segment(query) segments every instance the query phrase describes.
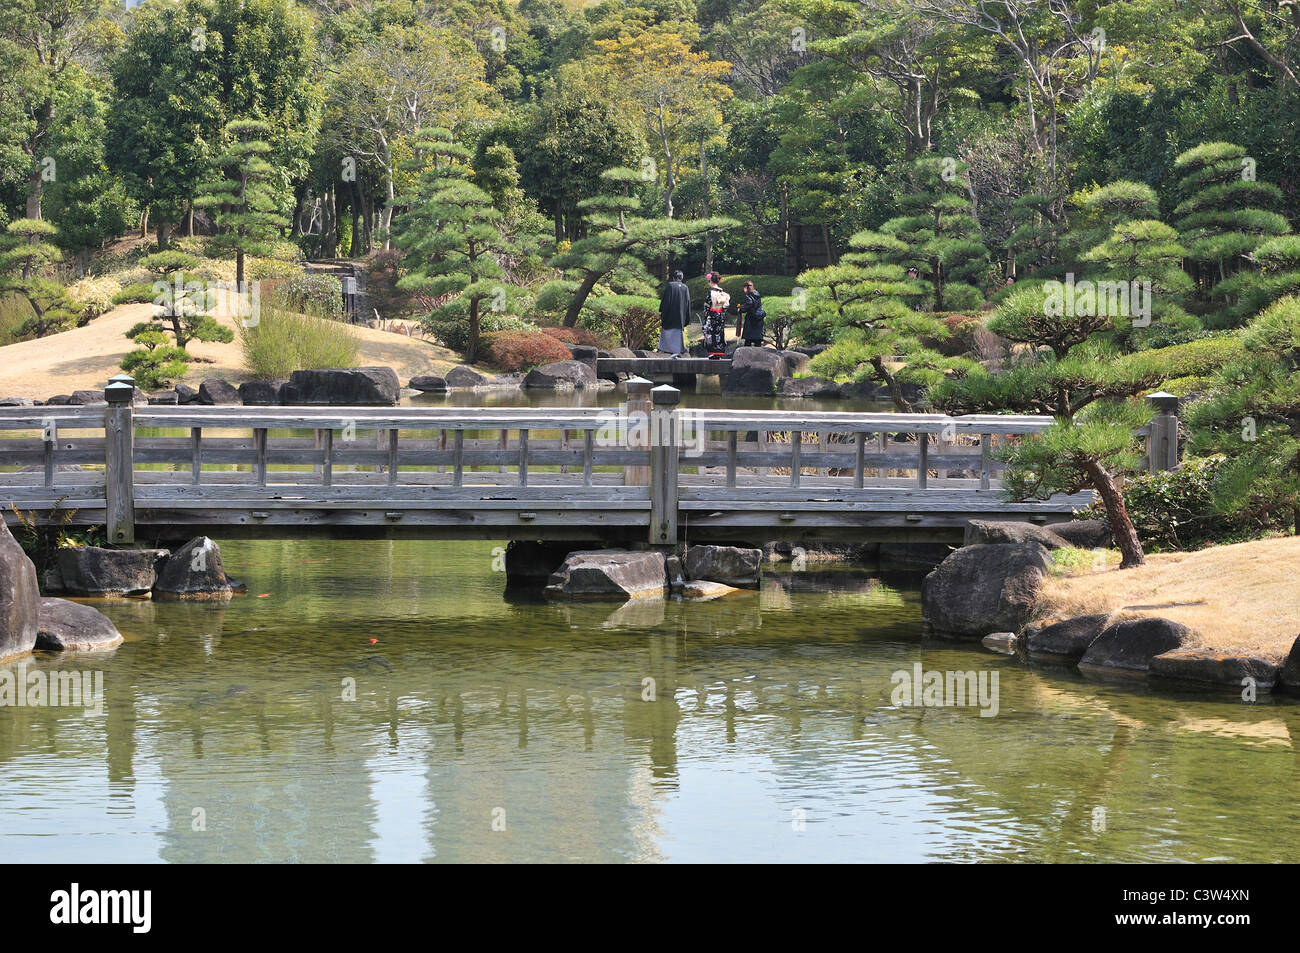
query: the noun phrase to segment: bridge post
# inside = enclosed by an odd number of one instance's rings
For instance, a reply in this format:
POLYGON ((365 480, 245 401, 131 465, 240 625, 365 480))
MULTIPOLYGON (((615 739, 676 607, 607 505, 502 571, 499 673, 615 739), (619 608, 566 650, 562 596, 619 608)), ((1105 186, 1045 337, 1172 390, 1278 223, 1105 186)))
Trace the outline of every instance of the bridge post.
MULTIPOLYGON (((640 449, 654 446, 650 436, 653 407, 651 396, 651 382, 638 376, 629 378, 626 382, 626 389, 628 397, 626 404, 627 418, 627 449, 640 449), (645 431, 638 433, 633 426, 633 422, 643 419, 646 425, 645 431)), ((650 484, 650 468, 639 466, 624 466, 624 486, 645 486, 650 484)))
POLYGON ((651 453, 650 494, 651 504, 649 542, 656 546, 677 546, 678 486, 680 443, 680 421, 677 409, 681 391, 666 384, 652 388, 651 453))
POLYGON ((1179 460, 1178 431, 1178 398, 1174 395, 1161 391, 1147 395, 1146 400, 1157 410, 1150 422, 1147 439, 1148 472, 1152 473, 1171 470, 1178 466, 1179 460))
POLYGON ((106 533, 110 544, 130 544, 135 542, 134 514, 133 449, 134 426, 133 421, 134 380, 126 375, 118 375, 110 380, 103 392, 108 405, 105 411, 105 465, 106 533))

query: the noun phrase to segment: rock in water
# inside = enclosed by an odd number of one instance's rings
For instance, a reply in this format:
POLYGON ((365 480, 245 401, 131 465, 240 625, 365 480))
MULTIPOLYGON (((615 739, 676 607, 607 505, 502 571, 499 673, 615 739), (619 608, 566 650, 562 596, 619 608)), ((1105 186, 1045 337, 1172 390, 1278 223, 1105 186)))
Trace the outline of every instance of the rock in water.
POLYGON ((276 405, 281 404, 281 394, 285 381, 249 381, 239 385, 238 396, 244 405, 257 405, 261 406, 276 405))
POLYGON ((999 631, 1018 632, 1031 616, 1036 598, 1050 563, 1049 553, 1040 543, 1033 542, 1016 544, 981 544, 956 550, 925 577, 922 588, 922 617, 938 635, 972 638, 980 638, 987 633, 999 631))
POLYGON ((1078 662, 1107 625, 1110 615, 1103 613, 1076 617, 1045 626, 1028 626, 1021 643, 1028 660, 1058 664, 1073 664, 1078 662))
POLYGON ((167 550, 147 549, 111 549, 87 546, 61 548, 57 554, 64 590, 78 596, 135 595, 148 593, 154 586, 159 571, 170 554, 167 550))
POLYGON ((764 552, 760 549, 709 545, 695 545, 687 550, 685 561, 686 574, 692 580, 705 580, 723 584, 727 586, 755 588, 759 585, 759 574, 764 552))
POLYGON ((462 365, 453 368, 445 375, 446 386, 455 388, 480 386, 488 382, 487 377, 467 366, 462 365))
POLYGON ((225 574, 220 551, 216 543, 206 536, 200 536, 191 540, 171 555, 159 576, 153 590, 154 598, 188 600, 224 600, 232 597, 233 590, 225 574))
POLYGON ((546 597, 554 599, 631 599, 663 597, 666 580, 664 555, 656 551, 596 550, 570 553, 551 578, 545 590, 546 597))
POLYGON ((1191 635, 1191 630, 1182 624, 1158 617, 1151 617, 1119 622, 1107 627, 1090 646, 1079 662, 1079 669, 1096 673, 1141 674, 1147 672, 1151 660, 1156 656, 1182 647, 1191 635))
POLYGON ((726 394, 749 396, 773 396, 781 378, 790 376, 786 359, 781 352, 764 348, 743 346, 735 349, 732 355, 732 363, 723 388, 726 394))
POLYGON ((35 567, 0 517, 0 659, 29 652, 34 648, 37 634, 40 597, 35 567))
POLYGON ((693 601, 709 601, 742 591, 741 589, 716 582, 704 580, 694 580, 685 583, 681 590, 681 594, 685 599, 693 601))
POLYGON ((545 389, 568 388, 583 389, 596 386, 597 379, 594 369, 594 359, 592 365, 576 360, 561 361, 542 365, 529 372, 523 381, 523 388, 545 389))
POLYGON ((58 598, 45 598, 40 601, 38 629, 35 648, 48 651, 95 650, 114 647, 123 641, 121 634, 107 617, 94 608, 58 598))
POLYGON ((1274 662, 1254 656, 1239 656, 1207 650, 1182 648, 1173 650, 1151 658, 1148 669, 1149 677, 1154 681, 1172 682, 1190 686, 1204 686, 1221 687, 1236 693, 1244 690, 1243 680, 1250 679, 1256 692, 1270 692, 1277 680, 1280 666, 1274 662))
POLYGON ((401 391, 400 383, 396 373, 391 367, 359 367, 353 368, 315 369, 293 371, 287 386, 281 389, 281 402, 301 405, 384 406, 392 406, 398 403, 401 391))
POLYGON ((449 388, 446 378, 436 375, 420 375, 411 378, 408 384, 408 388, 423 392, 444 392, 449 388))
POLYGON ((198 392, 199 402, 206 405, 238 405, 242 403, 239 390, 233 385, 222 379, 213 378, 202 381, 198 392))

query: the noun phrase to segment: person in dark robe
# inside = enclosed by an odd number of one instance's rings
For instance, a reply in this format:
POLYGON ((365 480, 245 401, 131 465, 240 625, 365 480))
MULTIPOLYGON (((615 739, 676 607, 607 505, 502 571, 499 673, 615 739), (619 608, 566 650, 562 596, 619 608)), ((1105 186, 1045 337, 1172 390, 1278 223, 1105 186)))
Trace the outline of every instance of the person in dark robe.
POLYGON ((686 354, 684 330, 690 319, 691 302, 689 289, 684 282, 684 274, 680 271, 674 271, 662 295, 660 307, 661 331, 658 346, 658 351, 675 355, 686 354))
POLYGON ((738 317, 736 335, 741 342, 741 346, 762 347, 764 333, 764 320, 766 313, 762 307, 761 296, 757 293, 753 280, 747 280, 743 286, 743 300, 736 303, 738 317))

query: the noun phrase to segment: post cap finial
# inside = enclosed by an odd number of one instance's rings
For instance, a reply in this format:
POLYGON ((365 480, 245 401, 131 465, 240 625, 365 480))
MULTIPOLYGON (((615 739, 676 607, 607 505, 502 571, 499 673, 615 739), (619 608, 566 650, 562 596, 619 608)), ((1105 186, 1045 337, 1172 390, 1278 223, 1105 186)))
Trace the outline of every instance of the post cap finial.
POLYGON ((120 374, 110 378, 104 389, 104 397, 110 403, 129 403, 133 401, 135 390, 135 382, 132 376, 124 374, 120 374))
POLYGON ((664 405, 669 406, 676 405, 680 400, 681 393, 679 389, 667 384, 654 387, 651 391, 653 403, 657 405, 664 405))

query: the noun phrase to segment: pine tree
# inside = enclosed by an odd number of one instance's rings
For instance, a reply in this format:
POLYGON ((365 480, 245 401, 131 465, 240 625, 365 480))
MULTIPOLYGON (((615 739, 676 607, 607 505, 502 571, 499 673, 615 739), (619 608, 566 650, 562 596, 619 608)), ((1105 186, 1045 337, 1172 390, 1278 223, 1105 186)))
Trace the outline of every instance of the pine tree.
POLYGON ((1007 240, 1018 278, 1051 277, 1060 273, 1059 250, 1065 225, 1058 198, 1044 193, 1034 193, 1017 198, 1011 205, 1013 229, 1007 240))
POLYGON ((225 127, 225 136, 230 145, 214 160, 223 175, 204 184, 194 202, 195 206, 216 209, 214 217, 218 232, 208 242, 213 250, 233 251, 236 259, 236 281, 241 293, 245 286, 245 256, 270 255, 273 242, 289 224, 289 218, 279 211, 271 184, 276 170, 263 157, 272 150, 265 140, 272 132, 271 126, 263 121, 242 119, 229 122, 225 127))
POLYGON ((1300 533, 1300 296, 1288 296, 1271 305, 1242 331, 1243 350, 1239 359, 1223 367, 1206 397, 1192 404, 1186 420, 1191 431, 1190 449, 1197 454, 1223 454, 1226 460, 1215 476, 1215 501, 1220 511, 1251 518, 1264 527, 1283 520, 1300 533))
POLYGON ((601 175, 611 191, 580 201, 578 207, 588 221, 588 233, 551 259, 551 265, 565 274, 564 280, 547 284, 539 295, 538 306, 548 310, 566 300, 563 326, 574 327, 595 288, 621 268, 630 269, 639 283, 641 275, 649 279, 644 259, 662 256, 673 244, 701 237, 707 232, 735 227, 738 223, 728 218, 687 219, 643 216, 637 190, 645 184, 640 170, 617 166, 601 175))
POLYGON ((921 346, 921 337, 945 338, 949 330, 933 315, 916 313, 903 300, 918 293, 918 281, 908 279, 902 266, 881 259, 905 255, 908 247, 895 237, 865 230, 850 237, 850 249, 837 264, 801 273, 796 281, 806 290, 806 306, 797 319, 795 329, 801 340, 834 343, 812 361, 811 370, 830 377, 850 375, 856 380, 874 380, 886 385, 897 410, 908 414, 914 409, 899 387, 902 381, 928 383, 941 376, 943 370, 960 363, 921 346), (902 354, 906 362, 901 372, 892 365, 893 356, 902 354))
POLYGON ((0 248, 0 293, 10 293, 25 299, 34 315, 17 329, 18 336, 40 337, 69 328, 76 318, 76 309, 61 284, 42 274, 48 266, 61 260, 61 252, 48 240, 58 234, 55 226, 43 220, 22 218, 11 222, 6 228, 0 248))
POLYGON ((398 286, 443 300, 422 320, 430 326, 441 320, 466 320, 468 325, 464 360, 473 364, 479 356, 482 317, 486 309, 504 311, 517 308, 527 296, 523 289, 510 283, 500 260, 517 252, 517 241, 502 231, 503 213, 493 205, 492 196, 470 181, 469 150, 452 140, 450 131, 435 129, 417 135, 413 144, 416 156, 409 166, 420 171, 412 205, 397 219, 395 242, 404 253, 403 263, 408 270, 398 286))
POLYGON ((968 310, 979 307, 985 296, 976 285, 982 281, 989 267, 990 255, 972 211, 967 178, 968 165, 949 158, 925 157, 914 162, 910 171, 913 190, 899 201, 906 213, 884 223, 878 230, 901 241, 907 249, 893 258, 895 262, 917 270, 917 275, 928 287, 928 305, 933 311, 968 310))
POLYGON ((153 286, 156 309, 152 319, 163 324, 175 337, 175 345, 183 351, 191 340, 227 343, 233 340, 233 332, 206 312, 216 305, 214 292, 207 290, 206 282, 187 281, 185 276, 200 264, 196 257, 177 250, 168 250, 151 254, 140 260, 140 265, 157 276, 153 286))
POLYGON ((1256 179, 1255 163, 1241 146, 1224 142, 1206 142, 1177 156, 1174 166, 1180 177, 1177 188, 1180 201, 1174 211, 1174 224, 1188 250, 1188 259, 1193 263, 1198 297, 1205 302, 1239 294, 1241 281, 1224 289, 1217 286, 1235 274, 1251 268, 1254 249, 1271 237, 1286 234, 1291 230, 1285 218, 1273 210, 1282 206, 1282 193, 1276 186, 1256 179))

